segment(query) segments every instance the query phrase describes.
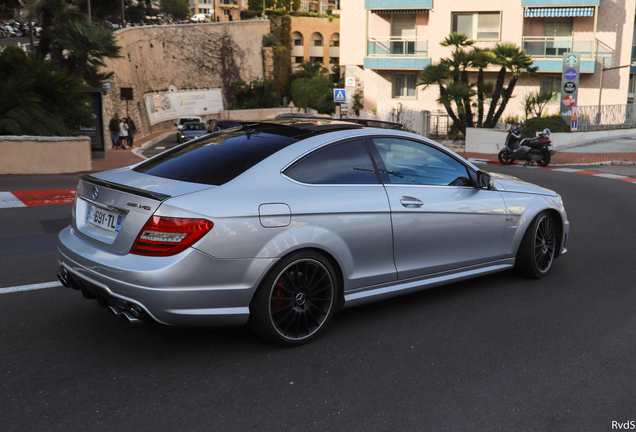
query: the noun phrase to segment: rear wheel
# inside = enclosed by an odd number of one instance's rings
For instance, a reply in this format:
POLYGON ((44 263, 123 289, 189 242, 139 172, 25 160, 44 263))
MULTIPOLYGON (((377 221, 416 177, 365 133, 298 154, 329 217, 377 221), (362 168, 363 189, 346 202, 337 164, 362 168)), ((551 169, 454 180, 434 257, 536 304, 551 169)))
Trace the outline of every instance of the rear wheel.
POLYGON ((338 288, 338 284, 334 269, 326 258, 314 251, 295 252, 285 258, 270 271, 257 290, 250 306, 250 326, 254 332, 271 341, 286 346, 300 345, 314 338, 328 323, 335 310, 338 288))
POLYGON ((547 212, 542 212, 536 216, 528 228, 523 238, 518 251, 515 263, 515 270, 525 277, 538 279, 546 275, 549 271, 552 265, 554 259, 556 248, 556 227, 553 217, 547 212))
POLYGON ((548 166, 549 162, 550 164, 551 156, 549 152, 548 149, 544 148, 542 150, 542 159, 537 162, 538 165, 542 167, 548 166))
POLYGON ((513 163, 515 161, 511 158, 509 150, 507 148, 503 148, 498 154, 498 159, 501 164, 505 165, 509 165, 513 163))

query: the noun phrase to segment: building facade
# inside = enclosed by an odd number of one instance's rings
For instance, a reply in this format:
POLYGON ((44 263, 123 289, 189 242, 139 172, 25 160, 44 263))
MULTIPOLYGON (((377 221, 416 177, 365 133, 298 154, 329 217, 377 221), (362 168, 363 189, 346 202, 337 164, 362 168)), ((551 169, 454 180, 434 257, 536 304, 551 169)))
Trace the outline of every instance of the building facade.
MULTIPOLYGON (((400 106, 433 112, 443 109, 437 102, 439 95, 438 89, 418 87, 419 72, 425 67, 451 55, 451 48, 439 45, 451 32, 464 33, 480 48, 492 48, 498 43, 513 43, 531 55, 538 70, 538 77, 524 77, 519 80, 504 115, 524 115, 524 94, 541 89, 551 89, 559 93, 548 109, 555 114, 559 110, 563 52, 577 52, 581 54, 580 77, 577 106, 598 105, 600 96, 604 105, 633 102, 635 68, 631 67, 634 42, 634 24, 636 13, 636 0, 513 0, 506 2, 495 0, 349 0, 341 4, 341 46, 340 61, 348 76, 354 76, 364 89, 364 108, 389 111, 400 106)), ((487 70, 486 78, 494 81, 497 69, 487 70)))
POLYGON ((291 17, 292 59, 292 67, 293 71, 297 70, 299 64, 305 61, 319 61, 331 74, 332 66, 340 64, 340 20, 335 18, 297 17, 291 17))
POLYGON ((191 16, 198 14, 204 14, 209 17, 207 21, 217 21, 221 22, 232 21, 236 21, 240 20, 240 11, 244 10, 248 8, 248 4, 247 0, 189 0, 189 5, 191 16))

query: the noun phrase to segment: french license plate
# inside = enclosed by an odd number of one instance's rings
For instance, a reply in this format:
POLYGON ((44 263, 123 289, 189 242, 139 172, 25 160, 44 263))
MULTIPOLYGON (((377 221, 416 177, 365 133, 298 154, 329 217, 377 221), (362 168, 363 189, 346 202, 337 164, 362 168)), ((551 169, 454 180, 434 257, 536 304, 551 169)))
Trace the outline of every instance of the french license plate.
POLYGON ((114 212, 109 211, 99 207, 89 204, 86 218, 87 222, 91 224, 112 232, 119 232, 121 228, 121 224, 123 219, 123 216, 114 212))

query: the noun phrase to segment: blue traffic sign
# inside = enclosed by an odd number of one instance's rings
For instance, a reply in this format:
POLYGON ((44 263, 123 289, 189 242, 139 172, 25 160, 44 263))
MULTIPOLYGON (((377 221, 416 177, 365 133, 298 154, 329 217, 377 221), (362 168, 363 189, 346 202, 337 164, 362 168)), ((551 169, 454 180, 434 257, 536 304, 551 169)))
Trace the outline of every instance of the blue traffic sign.
POLYGON ((346 101, 346 90, 344 89, 334 89, 334 102, 339 103, 345 103, 346 101))

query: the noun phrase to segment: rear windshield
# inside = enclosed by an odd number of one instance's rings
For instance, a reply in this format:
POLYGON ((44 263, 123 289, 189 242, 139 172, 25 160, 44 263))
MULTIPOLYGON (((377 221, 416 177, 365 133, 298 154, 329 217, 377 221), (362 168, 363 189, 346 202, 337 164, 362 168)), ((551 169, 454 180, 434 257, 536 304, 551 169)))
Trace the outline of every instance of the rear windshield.
POLYGON ((185 123, 190 122, 198 122, 201 120, 198 118, 180 118, 179 120, 179 124, 182 125, 185 123))
POLYGON ((264 132, 247 134, 244 130, 229 132, 218 132, 211 135, 207 138, 183 145, 167 151, 135 167, 134 171, 164 178, 202 184, 217 185, 225 184, 274 153, 297 141, 296 137, 269 134, 264 132))

